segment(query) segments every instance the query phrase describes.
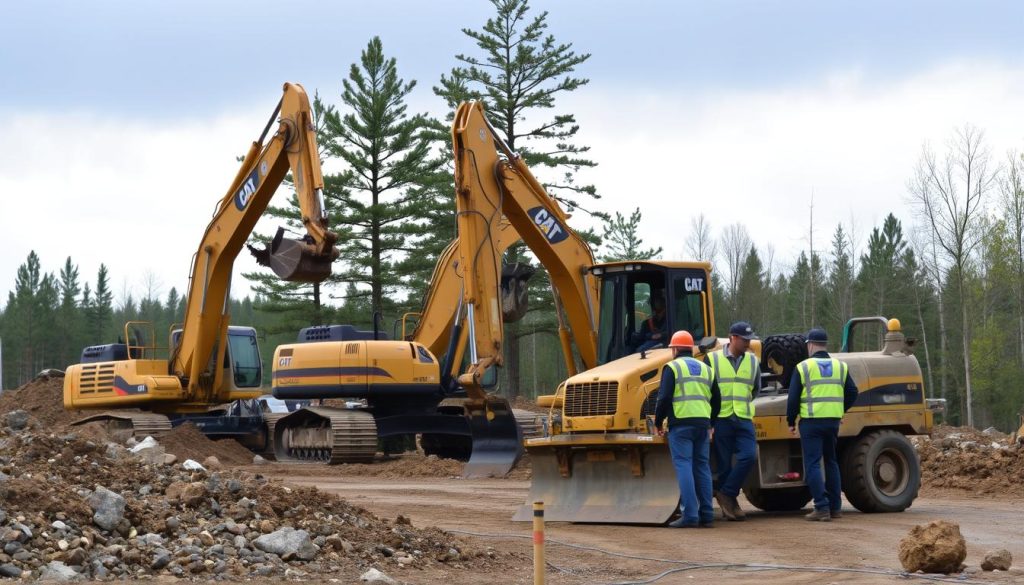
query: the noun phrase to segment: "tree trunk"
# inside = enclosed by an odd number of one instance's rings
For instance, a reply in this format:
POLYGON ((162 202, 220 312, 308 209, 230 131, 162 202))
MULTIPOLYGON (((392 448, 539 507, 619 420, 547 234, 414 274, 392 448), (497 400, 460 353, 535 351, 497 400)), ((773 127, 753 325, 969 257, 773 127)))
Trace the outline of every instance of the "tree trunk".
POLYGON ((314 317, 314 325, 323 325, 321 297, 320 283, 313 283, 313 295, 314 317))
POLYGON ((511 400, 520 395, 521 382, 520 357, 520 340, 518 335, 519 323, 505 323, 504 360, 504 365, 506 372, 508 384, 504 391, 504 395, 511 400))
POLYGON ((962 324, 963 329, 962 333, 964 349, 963 352, 963 358, 965 370, 965 389, 967 422, 967 426, 974 427, 972 401, 973 401, 971 381, 970 358, 970 342, 967 299, 964 296, 964 278, 962 272, 958 269, 958 287, 960 295, 962 324))
POLYGON ((934 381, 933 370, 931 362, 926 330, 923 314, 920 290, 915 281, 912 285, 914 290, 916 310, 919 325, 921 329, 922 343, 924 350, 925 359, 928 378, 928 389, 927 394, 929 398, 934 398, 934 381))

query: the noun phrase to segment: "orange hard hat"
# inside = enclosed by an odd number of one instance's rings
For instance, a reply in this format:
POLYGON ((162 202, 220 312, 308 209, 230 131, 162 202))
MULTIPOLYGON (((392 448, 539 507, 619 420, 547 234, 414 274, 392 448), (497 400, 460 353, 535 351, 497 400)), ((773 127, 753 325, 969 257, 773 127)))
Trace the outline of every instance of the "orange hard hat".
POLYGON ((687 331, 681 330, 675 332, 672 336, 669 345, 670 348, 692 349, 694 345, 694 341, 692 335, 687 331))

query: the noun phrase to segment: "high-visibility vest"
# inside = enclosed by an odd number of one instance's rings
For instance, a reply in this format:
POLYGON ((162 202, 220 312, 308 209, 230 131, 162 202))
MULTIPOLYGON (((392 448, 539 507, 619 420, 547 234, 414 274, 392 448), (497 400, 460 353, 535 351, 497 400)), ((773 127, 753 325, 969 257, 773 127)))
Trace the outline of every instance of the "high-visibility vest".
POLYGON ((689 356, 684 356, 671 361, 667 364, 675 376, 675 385, 673 395, 673 414, 676 419, 687 418, 703 418, 710 419, 711 413, 711 407, 710 402, 711 394, 712 374, 709 366, 689 356))
POLYGON ((819 418, 842 418, 844 411, 844 388, 848 375, 848 365, 835 358, 810 358, 803 361, 797 366, 803 387, 801 395, 800 417, 804 419, 819 418))
POLYGON ((752 400, 759 370, 759 364, 757 358, 752 353, 744 352, 740 359, 739 367, 734 369, 732 363, 723 349, 710 353, 711 367, 721 393, 722 404, 720 414, 720 418, 726 418, 734 414, 739 418, 752 419, 755 413, 755 409, 752 400))

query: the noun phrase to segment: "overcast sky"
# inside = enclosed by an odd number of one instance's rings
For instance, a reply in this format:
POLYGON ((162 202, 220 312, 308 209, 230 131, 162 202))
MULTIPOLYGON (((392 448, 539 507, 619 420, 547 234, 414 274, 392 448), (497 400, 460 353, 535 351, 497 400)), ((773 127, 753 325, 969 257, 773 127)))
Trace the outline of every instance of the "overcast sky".
MULTIPOLYGON (((664 258, 681 259, 688 219, 704 212, 716 231, 737 220, 747 225, 759 246, 770 244, 783 267, 807 246, 808 209, 814 193, 815 248, 825 248, 837 223, 853 224, 860 239, 890 211, 910 225, 905 186, 925 141, 940 149, 955 127, 970 123, 983 129, 995 158, 1024 147, 1024 45, 1020 41, 1024 2, 1002 2, 729 2, 532 0, 533 13, 548 9, 551 33, 593 57, 577 70, 592 83, 559 99, 559 110, 576 113, 580 139, 600 166, 584 175, 604 195, 597 208, 626 213, 641 205, 645 243, 665 247, 664 258)), ((475 50, 460 28, 479 28, 492 12, 486 0, 377 0, 373 2, 0 1, 0 69, 3 73, 0 110, 0 303, 5 303, 18 266, 35 249, 46 271, 57 272, 68 255, 80 268, 83 281, 93 282, 101 261, 109 267, 116 298, 129 289, 138 298, 148 283, 157 283, 161 297, 173 286, 184 292, 191 258, 214 207, 238 169, 235 158, 257 137, 287 81, 295 81, 337 104, 342 80, 370 38, 378 34, 406 80, 418 80, 410 109, 444 116, 445 105, 430 89, 455 63, 453 55, 475 50)), ((236 274, 255 267, 245 254, 236 264, 236 274)), ((588 225, 578 213, 576 227, 588 225)))

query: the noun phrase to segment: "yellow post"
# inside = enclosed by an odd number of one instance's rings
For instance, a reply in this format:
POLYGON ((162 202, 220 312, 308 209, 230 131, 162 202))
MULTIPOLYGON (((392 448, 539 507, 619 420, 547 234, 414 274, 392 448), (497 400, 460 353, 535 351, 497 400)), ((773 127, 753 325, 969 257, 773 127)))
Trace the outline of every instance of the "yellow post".
POLYGON ((533 537, 534 559, 534 585, 544 585, 545 581, 545 565, 544 540, 544 506, 543 502, 533 502, 533 537))

